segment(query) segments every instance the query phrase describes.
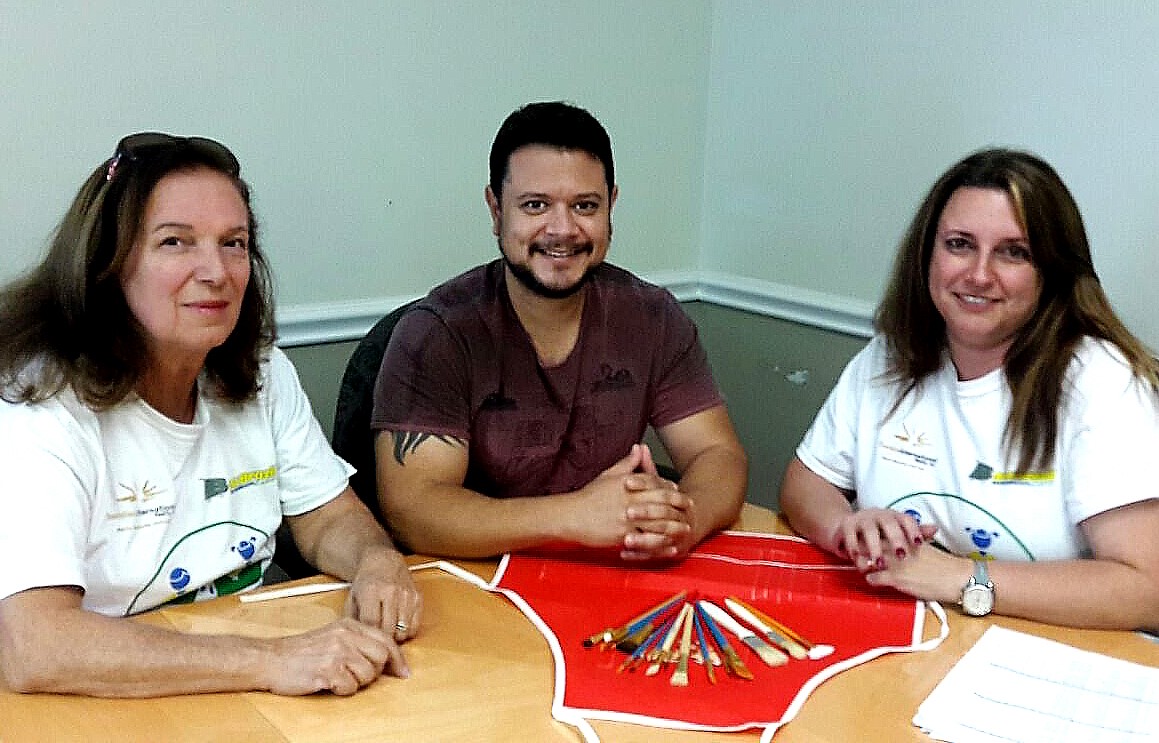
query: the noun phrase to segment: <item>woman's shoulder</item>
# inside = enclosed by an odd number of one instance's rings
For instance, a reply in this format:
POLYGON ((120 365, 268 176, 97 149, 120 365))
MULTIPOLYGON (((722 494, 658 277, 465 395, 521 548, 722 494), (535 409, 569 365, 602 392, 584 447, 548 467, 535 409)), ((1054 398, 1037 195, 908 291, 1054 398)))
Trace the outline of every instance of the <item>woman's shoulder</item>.
POLYGON ((296 367, 285 351, 273 345, 266 353, 260 365, 258 398, 267 401, 280 400, 292 395, 302 388, 301 382, 296 367))
POLYGON ((878 334, 870 338, 866 344, 851 358, 846 367, 846 372, 867 379, 880 378, 891 369, 889 343, 885 336, 878 334))
POLYGON ((1069 372, 1073 381, 1078 382, 1095 376, 1101 380, 1118 377, 1126 380, 1135 376, 1130 363, 1120 348, 1108 340, 1085 335, 1076 346, 1069 368, 1069 372))
POLYGON ((101 426, 98 413, 78 397, 71 387, 66 387, 43 400, 23 402, 0 400, 0 425, 5 438, 14 437, 27 442, 63 438, 78 440, 92 436, 99 436, 101 426))
POLYGON ((284 350, 277 346, 272 346, 267 352, 261 363, 262 374, 281 373, 291 372, 296 374, 295 367, 284 350))
POLYGON ((1067 371, 1067 387, 1072 394, 1076 394, 1089 403, 1119 399, 1125 392, 1133 396, 1156 398, 1156 391, 1149 389, 1148 383, 1139 377, 1132 368, 1129 360, 1118 346, 1109 341, 1088 336, 1083 338, 1077 346, 1067 371))
POLYGON ((833 393, 847 398, 868 399, 893 399, 897 391, 898 380, 891 374, 889 348, 886 339, 881 336, 874 336, 848 361, 842 370, 834 386, 833 393))

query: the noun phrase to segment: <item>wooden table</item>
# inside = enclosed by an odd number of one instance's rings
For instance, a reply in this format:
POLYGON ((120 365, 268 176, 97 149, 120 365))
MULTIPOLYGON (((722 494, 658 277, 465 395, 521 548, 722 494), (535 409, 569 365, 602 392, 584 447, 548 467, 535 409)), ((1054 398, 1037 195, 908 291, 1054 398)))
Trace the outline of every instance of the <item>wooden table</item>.
MULTIPOLYGON (((581 741, 577 731, 550 718, 554 668, 546 642, 512 603, 436 569, 414 573, 425 600, 424 622, 419 636, 404 647, 414 675, 408 681, 385 677, 350 698, 321 694, 297 699, 262 693, 218 694, 138 700, 111 700, 69 696, 13 694, 0 686, 0 743, 66 741, 278 743, 492 741, 535 743, 581 741)), ((1129 660, 1159 667, 1159 645, 1135 633, 1064 629, 1015 619, 971 619, 949 607, 951 636, 935 651, 888 655, 840 674, 815 690, 796 718, 777 733, 775 743, 832 743, 848 741, 929 741, 909 722, 921 701, 991 623, 1129 660)), ((236 597, 162 609, 137 617, 142 621, 194 633, 225 633, 269 637, 302 632, 330 622, 341 613, 344 592, 333 592, 243 605, 236 597)), ((625 724, 597 722, 593 725, 605 743, 641 743, 658 740, 694 743, 752 743, 760 732, 725 734, 665 730, 625 724)), ((748 505, 737 527, 749 531, 786 531, 774 513, 748 505)), ((478 575, 491 578, 495 562, 455 561, 478 575)), ((926 622, 932 634, 937 620, 926 622)))

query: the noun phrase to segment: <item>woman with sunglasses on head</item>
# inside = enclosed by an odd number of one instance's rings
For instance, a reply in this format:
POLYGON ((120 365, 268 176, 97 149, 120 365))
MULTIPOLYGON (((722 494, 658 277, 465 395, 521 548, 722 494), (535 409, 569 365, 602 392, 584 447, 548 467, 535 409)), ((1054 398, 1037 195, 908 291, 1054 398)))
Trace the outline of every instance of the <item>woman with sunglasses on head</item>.
POLYGON ((1159 450, 1159 363, 1116 317, 1095 273, 1081 216, 1066 186, 1049 164, 1025 152, 997 149, 976 152, 950 168, 930 190, 901 243, 888 290, 876 314, 877 337, 851 361, 800 446, 783 479, 780 507, 794 528, 819 545, 852 561, 873 585, 893 587, 916 598, 961 604, 964 613, 980 616, 992 611, 1060 625, 1115 629, 1159 628, 1159 493, 1152 465, 1159 450))
POLYGON ((0 671, 13 690, 112 696, 146 696, 264 689, 278 694, 353 693, 385 672, 404 677, 410 673, 397 645, 415 633, 422 603, 399 552, 347 484, 350 467, 331 452, 287 357, 273 345, 271 281, 259 244, 247 186, 232 152, 213 140, 146 133, 126 137, 84 183, 55 234, 44 262, 0 292, 0 483, 5 504, 0 529, 0 671), (278 639, 186 635, 123 619, 166 603, 196 600, 259 586, 273 553, 273 535, 284 516, 302 553, 320 570, 351 582, 344 619, 309 633, 278 639))

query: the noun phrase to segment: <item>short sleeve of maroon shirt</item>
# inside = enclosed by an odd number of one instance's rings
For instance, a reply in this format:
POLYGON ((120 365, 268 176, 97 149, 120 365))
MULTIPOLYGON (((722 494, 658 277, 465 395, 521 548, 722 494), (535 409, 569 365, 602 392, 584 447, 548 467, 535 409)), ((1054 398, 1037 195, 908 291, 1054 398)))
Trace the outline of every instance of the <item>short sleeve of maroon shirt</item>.
POLYGON ((578 489, 628 453, 631 445, 640 441, 649 423, 657 429, 722 403, 694 325, 669 292, 606 263, 595 269, 589 282, 579 338, 569 358, 560 366, 544 369, 508 301, 501 260, 476 268, 435 289, 397 324, 386 351, 376 386, 371 428, 449 436, 466 441, 470 451, 465 487, 498 498, 566 492, 578 489))

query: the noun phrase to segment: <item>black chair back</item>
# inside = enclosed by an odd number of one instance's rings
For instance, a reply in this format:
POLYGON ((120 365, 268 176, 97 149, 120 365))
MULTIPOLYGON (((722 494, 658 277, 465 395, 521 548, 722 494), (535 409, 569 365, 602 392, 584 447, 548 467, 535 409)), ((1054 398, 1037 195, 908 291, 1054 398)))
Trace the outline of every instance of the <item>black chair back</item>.
MULTIPOLYGON (((350 479, 352 489, 385 527, 385 520, 378 502, 373 432, 369 429, 375 384, 385 350, 397 321, 419 300, 414 300, 395 309, 379 320, 359 343, 347 363, 339 390, 331 442, 334 451, 358 470, 350 479)), ((287 524, 284 520, 278 531, 274 562, 289 578, 300 578, 318 573, 302 556, 295 544, 287 524)))
POLYGON ((389 339, 399 319, 416 304, 416 300, 397 308, 379 320, 358 345, 349 359, 341 383, 337 400, 331 443, 335 452, 358 470, 350 479, 351 487, 381 523, 385 522, 378 500, 374 440, 374 433, 370 428, 375 383, 389 339))

